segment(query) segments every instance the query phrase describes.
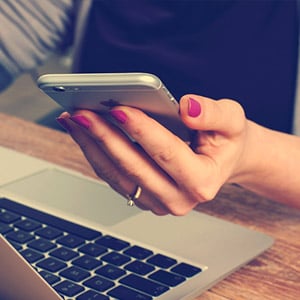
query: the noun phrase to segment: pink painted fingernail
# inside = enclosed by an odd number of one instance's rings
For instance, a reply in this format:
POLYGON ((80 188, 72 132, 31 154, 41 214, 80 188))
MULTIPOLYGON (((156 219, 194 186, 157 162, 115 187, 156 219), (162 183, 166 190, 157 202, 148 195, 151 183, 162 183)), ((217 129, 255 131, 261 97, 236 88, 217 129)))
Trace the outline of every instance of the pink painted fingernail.
POLYGON ((65 130, 70 131, 71 129, 71 128, 65 119, 61 117, 59 117, 55 119, 57 120, 57 121, 65 130))
POLYGON ((198 102, 192 98, 189 98, 188 107, 188 115, 191 117, 198 117, 201 113, 201 107, 199 103, 200 102, 198 102))
POLYGON ((120 110, 111 110, 110 112, 111 116, 119 122, 119 123, 124 124, 125 124, 127 120, 127 116, 124 111, 120 110))
POLYGON ((80 126, 86 129, 89 129, 91 124, 89 120, 85 117, 81 115, 78 115, 70 117, 70 119, 80 126))

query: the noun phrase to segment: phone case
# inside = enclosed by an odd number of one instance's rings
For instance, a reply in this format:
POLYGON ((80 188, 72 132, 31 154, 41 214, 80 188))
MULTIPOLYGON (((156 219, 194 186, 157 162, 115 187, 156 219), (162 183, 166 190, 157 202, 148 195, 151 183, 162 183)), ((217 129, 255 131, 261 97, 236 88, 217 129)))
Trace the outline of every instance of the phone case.
POLYGON ((101 114, 105 114, 113 107, 119 105, 131 106, 142 110, 178 136, 185 140, 189 139, 189 134, 187 129, 181 121, 179 114, 179 106, 176 100, 163 84, 159 78, 152 74, 144 73, 90 73, 86 74, 50 74, 42 75, 37 81, 39 88, 69 112, 79 109, 86 109, 94 111, 101 114))

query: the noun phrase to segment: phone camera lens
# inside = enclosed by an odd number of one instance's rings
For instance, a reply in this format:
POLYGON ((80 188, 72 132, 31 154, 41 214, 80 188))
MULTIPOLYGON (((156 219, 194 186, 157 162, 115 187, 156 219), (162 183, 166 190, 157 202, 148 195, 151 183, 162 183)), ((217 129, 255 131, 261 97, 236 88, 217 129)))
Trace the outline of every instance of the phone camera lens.
POLYGON ((64 92, 65 90, 66 89, 62 86, 57 86, 52 88, 54 89, 52 90, 59 92, 64 92))

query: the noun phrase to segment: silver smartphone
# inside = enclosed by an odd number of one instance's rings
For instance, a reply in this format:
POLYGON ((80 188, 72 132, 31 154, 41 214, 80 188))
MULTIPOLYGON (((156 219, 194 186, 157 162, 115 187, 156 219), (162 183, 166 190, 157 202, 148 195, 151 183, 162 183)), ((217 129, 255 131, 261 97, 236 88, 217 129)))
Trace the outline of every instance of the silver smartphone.
POLYGON ((107 112, 113 107, 119 105, 131 106, 142 110, 185 141, 189 141, 190 132, 184 125, 179 116, 179 104, 158 77, 152 74, 146 73, 92 73, 80 74, 46 74, 39 77, 37 82, 40 89, 68 111, 71 112, 78 109, 88 109, 107 116, 107 112))

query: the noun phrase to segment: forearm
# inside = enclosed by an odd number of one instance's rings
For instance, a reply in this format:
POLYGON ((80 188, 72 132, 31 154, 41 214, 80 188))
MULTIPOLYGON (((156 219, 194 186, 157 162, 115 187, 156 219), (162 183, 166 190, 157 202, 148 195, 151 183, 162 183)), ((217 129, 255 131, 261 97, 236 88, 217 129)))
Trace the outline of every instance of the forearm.
POLYGON ((300 138, 296 136, 286 134, 267 129, 248 120, 248 142, 245 151, 245 167, 237 179, 237 183, 246 188, 271 199, 293 206, 300 208, 300 138))

